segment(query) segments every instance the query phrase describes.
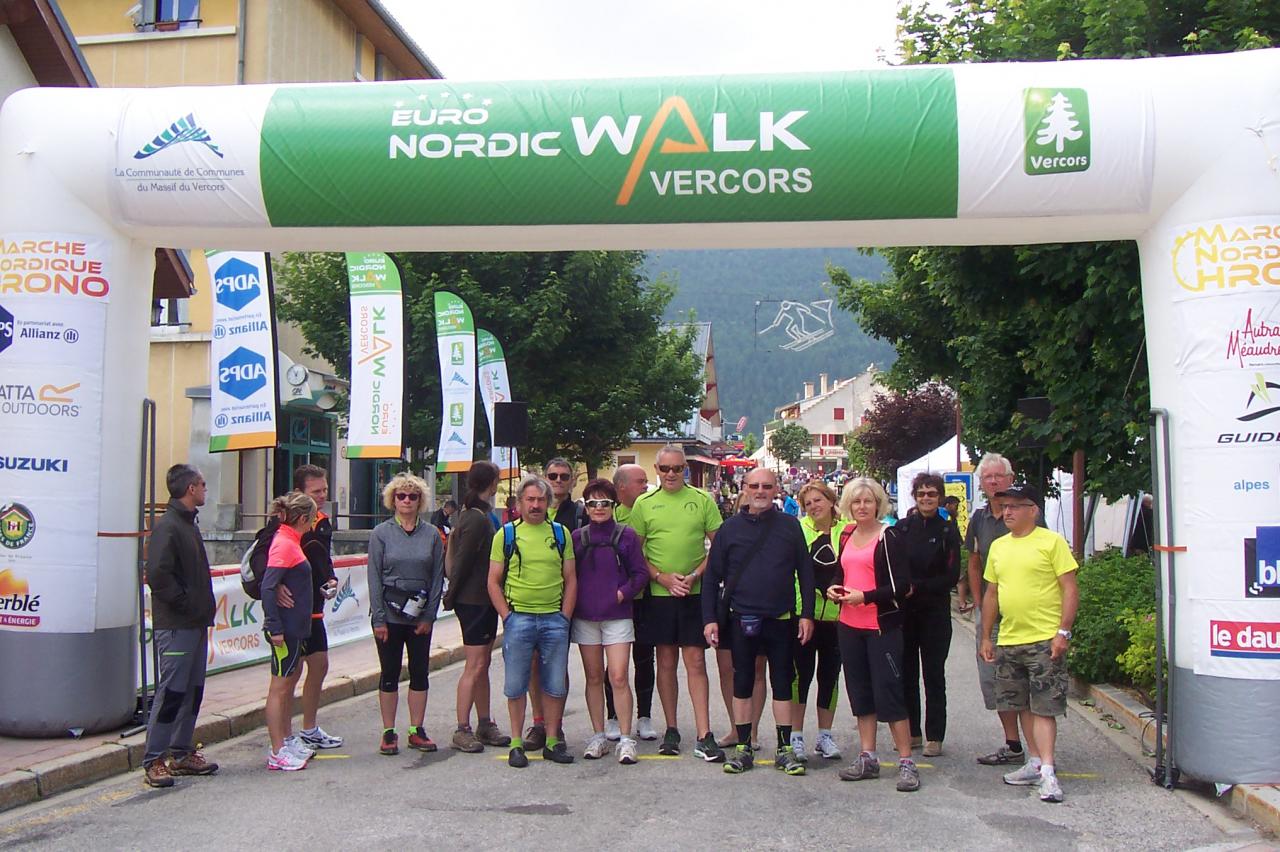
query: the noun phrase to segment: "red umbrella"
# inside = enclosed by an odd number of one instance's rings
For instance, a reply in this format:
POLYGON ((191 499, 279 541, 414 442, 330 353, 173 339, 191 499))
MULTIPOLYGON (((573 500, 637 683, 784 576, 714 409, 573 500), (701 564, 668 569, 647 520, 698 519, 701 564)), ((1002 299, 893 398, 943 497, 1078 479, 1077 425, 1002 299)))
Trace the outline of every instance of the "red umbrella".
POLYGON ((721 466, 734 469, 741 468, 756 468, 757 462, 751 459, 741 458, 728 458, 721 461, 721 466))

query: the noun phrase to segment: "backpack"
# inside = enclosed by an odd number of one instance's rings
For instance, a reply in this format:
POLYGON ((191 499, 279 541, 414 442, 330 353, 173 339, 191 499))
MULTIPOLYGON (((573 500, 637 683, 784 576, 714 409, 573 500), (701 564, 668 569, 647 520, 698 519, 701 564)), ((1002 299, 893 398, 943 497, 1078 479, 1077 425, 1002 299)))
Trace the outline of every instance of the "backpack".
POLYGON ((240 565, 240 577, 244 593, 253 600, 261 600, 261 584, 265 574, 270 547, 275 534, 281 524, 277 518, 272 518, 267 525, 256 533, 252 542, 242 558, 240 565))
POLYGON ((614 528, 608 540, 602 545, 596 543, 587 528, 582 528, 582 536, 585 540, 585 549, 581 561, 585 565, 592 549, 597 547, 606 546, 612 549, 621 580, 625 583, 628 577, 628 573, 623 563, 619 547, 619 543, 623 532, 623 525, 615 523, 614 528))
MULTIPOLYGON (((502 527, 503 541, 504 567, 501 586, 505 594, 506 585, 512 557, 519 554, 515 527, 521 520, 504 523, 502 527)), ((563 564, 567 544, 564 526, 554 521, 548 521, 552 528, 554 543, 563 564)))

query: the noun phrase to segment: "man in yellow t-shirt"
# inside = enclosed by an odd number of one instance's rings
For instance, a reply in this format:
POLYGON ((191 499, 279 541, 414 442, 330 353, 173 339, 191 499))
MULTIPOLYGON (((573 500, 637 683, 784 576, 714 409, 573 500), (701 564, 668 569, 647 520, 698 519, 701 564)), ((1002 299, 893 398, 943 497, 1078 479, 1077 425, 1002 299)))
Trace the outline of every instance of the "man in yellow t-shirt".
POLYGON ((657 668, 657 688, 668 727, 658 750, 661 755, 679 755, 677 661, 682 658, 686 673, 686 682, 694 712, 698 735, 693 754, 708 762, 724 761, 724 755, 711 732, 709 714, 709 692, 700 600, 701 578, 707 567, 706 542, 713 539, 723 520, 710 495, 685 483, 684 475, 687 465, 683 447, 672 444, 659 451, 655 467, 661 487, 638 498, 628 521, 640 538, 650 575, 650 599, 644 607, 643 621, 637 625, 636 641, 656 646, 657 668))
POLYGON ((988 584, 982 603, 982 623, 991 624, 1000 619, 999 643, 994 646, 989 634, 982 636, 982 657, 994 665, 998 710, 1019 711, 1027 746, 1028 761, 1020 769, 1003 775, 1006 784, 1022 786, 1038 785, 1041 801, 1059 803, 1064 797, 1055 773, 1056 717, 1065 713, 1067 685, 1066 656, 1078 604, 1077 563, 1063 537, 1037 525, 1042 497, 1034 486, 1012 486, 994 495, 1003 500, 1003 519, 1010 533, 991 542, 983 577, 988 584))

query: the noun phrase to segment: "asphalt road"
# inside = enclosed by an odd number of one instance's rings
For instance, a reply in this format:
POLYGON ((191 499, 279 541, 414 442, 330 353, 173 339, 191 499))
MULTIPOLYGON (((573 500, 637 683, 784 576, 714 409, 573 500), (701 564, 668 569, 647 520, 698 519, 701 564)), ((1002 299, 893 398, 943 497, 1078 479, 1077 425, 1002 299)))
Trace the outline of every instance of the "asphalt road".
MULTIPOLYGON (((565 729, 580 760, 570 767, 535 761, 523 771, 507 767, 504 749, 471 756, 448 750, 458 665, 433 674, 426 729, 443 747, 435 755, 407 751, 390 758, 376 753, 379 728, 374 693, 322 708, 321 725, 348 738, 347 748, 326 752, 301 773, 267 772, 265 730, 211 747, 206 756, 222 765, 216 777, 180 779, 171 790, 149 790, 136 772, 5 814, 0 826, 0 848, 371 849, 403 844, 441 848, 641 848, 844 847, 926 849, 1238 849, 1257 837, 1222 831, 1226 810, 1213 820, 1188 802, 1188 793, 1169 793, 1149 783, 1144 771, 1092 723, 1071 714, 1060 726, 1058 769, 1067 798, 1063 805, 1042 804, 1031 789, 1002 785, 1000 769, 978 766, 973 757, 997 744, 999 729, 993 714, 983 711, 975 680, 971 634, 957 629, 949 666, 950 725, 945 757, 920 759, 922 789, 913 795, 895 792, 891 743, 882 725, 880 747, 885 773, 879 781, 840 782, 836 770, 847 761, 811 760, 807 777, 786 777, 765 765, 744 776, 729 776, 692 756, 692 711, 682 706, 686 753, 678 758, 659 757, 654 743, 641 743, 641 762, 623 767, 612 758, 586 762, 579 756, 590 727, 580 693, 583 681, 575 647, 571 656, 573 682, 565 729)), ((835 734, 851 759, 853 723, 843 699, 835 734)), ((728 722, 713 684, 712 723, 723 734, 728 722)), ((496 654, 493 681, 500 696, 501 656, 496 654)), ((496 714, 505 729, 505 701, 496 714)), ((817 731, 810 707, 810 742, 817 731)))

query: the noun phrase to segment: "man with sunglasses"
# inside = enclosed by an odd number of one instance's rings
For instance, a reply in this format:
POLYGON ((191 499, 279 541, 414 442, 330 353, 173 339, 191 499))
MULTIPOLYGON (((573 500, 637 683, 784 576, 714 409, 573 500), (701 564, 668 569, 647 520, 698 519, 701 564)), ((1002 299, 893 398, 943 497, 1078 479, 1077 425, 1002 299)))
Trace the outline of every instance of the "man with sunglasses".
POLYGON ((686 458, 682 446, 671 444, 660 449, 655 467, 661 487, 637 499, 629 523, 640 537, 651 580, 643 623, 638 625, 637 640, 657 646, 657 684, 667 728, 659 748, 660 755, 679 755, 677 661, 683 660, 690 699, 693 706, 698 736, 693 754, 708 762, 724 761, 724 755, 711 731, 709 713, 709 687, 705 655, 706 648, 700 603, 701 579, 707 566, 706 541, 712 541, 723 520, 710 495, 685 483, 686 458))
POLYGON ((1020 769, 1004 774, 1004 783, 1017 786, 1038 786, 1040 800, 1053 803, 1063 802, 1063 792, 1055 774, 1056 717, 1065 714, 1067 686, 1066 657, 1078 604, 1077 563, 1064 537, 1036 525, 1041 512, 1041 496, 1036 488, 1024 485, 1007 488, 995 494, 1003 500, 1003 516, 1010 533, 992 543, 983 578, 988 583, 983 600, 983 622, 992 624, 997 614, 1001 619, 997 645, 988 633, 982 636, 981 656, 995 667, 997 710, 1018 712, 1027 741, 1028 759, 1020 769))

